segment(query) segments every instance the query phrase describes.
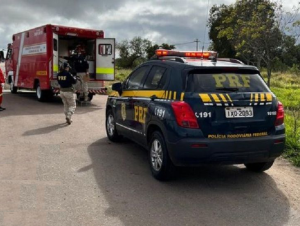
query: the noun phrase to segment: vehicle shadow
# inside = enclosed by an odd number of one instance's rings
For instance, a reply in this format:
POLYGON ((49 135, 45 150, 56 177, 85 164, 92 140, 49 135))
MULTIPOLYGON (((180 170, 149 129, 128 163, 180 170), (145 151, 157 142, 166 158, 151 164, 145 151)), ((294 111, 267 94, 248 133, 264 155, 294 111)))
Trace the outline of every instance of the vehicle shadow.
POLYGON ((148 164, 148 155, 146 150, 129 141, 117 144, 109 142, 106 137, 88 146, 88 152, 93 163, 80 169, 78 173, 92 169, 96 180, 109 205, 105 215, 117 218, 125 225, 131 226, 136 225, 248 225, 284 225, 288 220, 290 208, 287 198, 277 187, 276 182, 267 173, 257 174, 236 166, 204 166, 179 170, 177 179, 169 182, 160 182, 152 178, 148 164))
MULTIPOLYGON (((62 114, 63 110, 63 104, 59 96, 55 96, 47 102, 38 102, 36 99, 36 94, 33 92, 24 92, 20 91, 20 93, 14 94, 8 93, 4 93, 3 107, 7 108, 5 111, 1 112, 0 116, 1 118, 10 116, 27 115, 32 115, 55 114, 62 114)), ((83 114, 101 109, 105 106, 100 106, 95 97, 96 100, 95 104, 93 101, 90 104, 84 105, 77 104, 76 114, 83 114)))

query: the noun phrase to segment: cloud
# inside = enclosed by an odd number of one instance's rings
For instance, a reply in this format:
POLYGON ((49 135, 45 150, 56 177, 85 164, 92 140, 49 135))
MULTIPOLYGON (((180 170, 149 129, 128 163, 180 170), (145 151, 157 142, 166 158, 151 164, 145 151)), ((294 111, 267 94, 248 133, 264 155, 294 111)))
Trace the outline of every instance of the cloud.
MULTIPOLYGON (((12 34, 46 24, 54 24, 77 27, 88 28, 105 31, 106 37, 114 37, 119 42, 125 39, 130 39, 136 36, 147 38, 156 43, 160 44, 164 42, 172 44, 191 42, 197 38, 201 41, 205 40, 205 46, 208 46, 208 38, 206 24, 208 1, 202 0, 96 0, 71 0, 67 1, 61 0, 1 0, 0 15, 0 48, 5 48, 11 40, 12 34)), ((235 0, 209 0, 210 6, 214 4, 230 4, 235 2, 235 0)), ((195 43, 184 45, 178 45, 177 49, 195 49, 195 43)), ((286 5, 297 4, 296 0, 290 0, 286 5)), ((287 3, 287 0, 282 1, 287 3)))

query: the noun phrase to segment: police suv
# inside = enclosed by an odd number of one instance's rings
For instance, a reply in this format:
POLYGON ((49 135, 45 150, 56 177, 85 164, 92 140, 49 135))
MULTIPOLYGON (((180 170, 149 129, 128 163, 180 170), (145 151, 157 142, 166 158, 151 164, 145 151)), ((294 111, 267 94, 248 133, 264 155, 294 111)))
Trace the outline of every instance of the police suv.
POLYGON ((262 78, 258 69, 253 66, 245 65, 238 60, 217 58, 217 52, 187 52, 164 50, 158 49, 153 59, 141 65, 134 70, 123 83, 115 83, 112 87, 116 94, 108 97, 106 109, 106 130, 109 140, 116 142, 120 141, 123 136, 132 140, 149 150, 149 159, 151 171, 154 177, 159 180, 169 179, 173 174, 176 166, 195 166, 205 163, 238 164, 245 164, 246 168, 252 171, 261 172, 270 168, 275 160, 284 150, 285 138, 284 113, 283 105, 270 90, 262 78))

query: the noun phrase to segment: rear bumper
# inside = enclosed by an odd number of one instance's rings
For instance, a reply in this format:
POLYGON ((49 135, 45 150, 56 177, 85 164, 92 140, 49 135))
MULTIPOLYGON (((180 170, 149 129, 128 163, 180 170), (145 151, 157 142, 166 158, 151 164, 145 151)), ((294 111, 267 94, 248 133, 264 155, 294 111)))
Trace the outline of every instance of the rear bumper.
POLYGON ((285 135, 278 135, 274 136, 270 136, 258 138, 232 139, 191 139, 189 138, 183 139, 175 143, 166 142, 169 151, 170 157, 176 166, 193 166, 208 163, 233 164, 238 164, 260 162, 264 162, 273 160, 282 154, 285 144, 285 135), (192 148, 193 144, 199 144, 200 147, 192 148))

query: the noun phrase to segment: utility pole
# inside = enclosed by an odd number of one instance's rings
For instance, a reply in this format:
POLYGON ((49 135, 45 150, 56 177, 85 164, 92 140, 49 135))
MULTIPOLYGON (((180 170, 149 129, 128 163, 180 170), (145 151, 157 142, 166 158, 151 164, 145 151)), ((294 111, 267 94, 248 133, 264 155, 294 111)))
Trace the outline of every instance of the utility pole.
POLYGON ((198 43, 201 42, 197 39, 195 40, 196 44, 196 51, 198 51, 198 43))

